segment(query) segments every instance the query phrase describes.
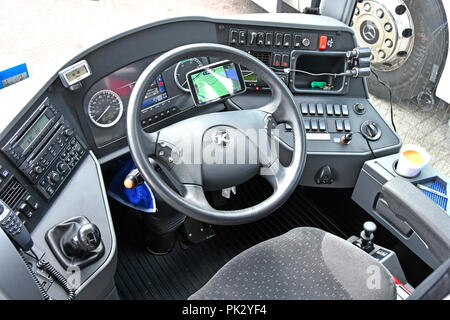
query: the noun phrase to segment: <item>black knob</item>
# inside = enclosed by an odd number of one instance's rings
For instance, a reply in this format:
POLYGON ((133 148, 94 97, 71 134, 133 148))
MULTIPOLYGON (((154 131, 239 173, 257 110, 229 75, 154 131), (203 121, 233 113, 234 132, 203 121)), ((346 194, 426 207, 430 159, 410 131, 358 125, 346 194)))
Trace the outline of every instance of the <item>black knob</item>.
POLYGON ((59 182, 61 177, 60 176, 57 172, 53 171, 49 174, 49 176, 48 177, 50 182, 54 184, 59 182))
POLYGON ((59 162, 57 166, 57 168, 60 172, 64 172, 70 168, 68 166, 67 163, 63 162, 59 162))
POLYGON ((64 135, 68 137, 72 136, 74 134, 74 130, 70 128, 68 128, 64 130, 64 135))
POLYGON ((41 174, 43 172, 43 168, 40 166, 35 166, 33 169, 33 171, 37 174, 41 174))
POLYGON ((363 114, 365 113, 365 109, 364 105, 363 105, 360 103, 356 103, 354 106, 354 111, 358 114, 363 114))
POLYGON ((368 121, 364 122, 361 126, 360 131, 363 136, 367 139, 372 141, 376 141, 380 138, 382 134, 381 129, 379 125, 373 121, 368 121))

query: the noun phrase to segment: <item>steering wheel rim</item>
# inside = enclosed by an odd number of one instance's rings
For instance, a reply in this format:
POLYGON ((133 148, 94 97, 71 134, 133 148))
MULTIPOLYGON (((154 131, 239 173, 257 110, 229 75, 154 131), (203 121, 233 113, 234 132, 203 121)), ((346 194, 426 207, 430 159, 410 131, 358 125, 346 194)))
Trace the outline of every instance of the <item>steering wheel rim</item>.
MULTIPOLYGON (((175 209, 192 218, 207 223, 223 225, 243 224, 258 220, 273 212, 283 204, 297 187, 304 169, 306 158, 306 137, 303 119, 289 89, 270 68, 257 59, 247 53, 229 46, 207 43, 200 43, 183 46, 170 50, 159 57, 145 69, 137 81, 131 95, 127 112, 127 136, 131 154, 136 166, 149 186, 166 202, 175 209), (255 111, 251 117, 260 117, 264 112, 267 129, 267 121, 275 120, 279 122, 287 122, 291 124, 294 137, 294 150, 291 163, 288 167, 282 166, 279 161, 268 163, 264 169, 269 173, 266 177, 274 189, 273 194, 265 200, 254 206, 242 209, 229 211, 217 210, 209 205, 204 195, 202 185, 194 184, 183 184, 185 194, 181 195, 166 184, 156 171, 148 158, 156 154, 158 147, 158 138, 162 132, 147 132, 142 128, 140 120, 141 106, 149 83, 166 69, 182 60, 199 56, 210 56, 232 61, 248 68, 256 73, 272 90, 272 98, 270 102, 255 111)), ((179 122, 190 121, 196 117, 179 122)))

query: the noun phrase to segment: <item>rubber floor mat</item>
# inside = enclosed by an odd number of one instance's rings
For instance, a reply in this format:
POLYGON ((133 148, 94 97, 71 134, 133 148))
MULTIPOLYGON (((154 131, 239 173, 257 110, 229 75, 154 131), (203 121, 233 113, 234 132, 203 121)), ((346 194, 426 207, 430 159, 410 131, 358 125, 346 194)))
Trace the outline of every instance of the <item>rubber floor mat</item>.
MULTIPOLYGON (((139 220, 128 217, 122 213, 117 214, 113 204, 114 219, 118 241, 118 265, 115 280, 121 299, 186 299, 204 285, 222 266, 239 253, 258 243, 282 234, 296 227, 305 226, 317 227, 347 239, 349 235, 312 203, 299 188, 280 209, 266 218, 251 224, 235 226, 214 226, 215 236, 209 240, 187 247, 178 242, 170 253, 162 256, 157 256, 147 252, 136 231, 140 230, 139 220)), ((237 194, 241 195, 233 202, 244 206, 256 199, 251 199, 256 194, 261 194, 260 190, 255 190, 254 185, 247 190, 241 188, 237 194)))

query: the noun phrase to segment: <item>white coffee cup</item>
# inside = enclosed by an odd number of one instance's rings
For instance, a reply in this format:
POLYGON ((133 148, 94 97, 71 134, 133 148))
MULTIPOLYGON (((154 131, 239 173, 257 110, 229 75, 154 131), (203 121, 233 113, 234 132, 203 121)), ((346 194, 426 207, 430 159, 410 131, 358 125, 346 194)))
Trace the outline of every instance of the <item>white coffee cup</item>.
POLYGON ((400 151, 399 158, 396 169, 397 173, 402 176, 407 177, 414 177, 418 175, 423 167, 428 164, 431 158, 428 152, 423 148, 419 146, 411 144, 407 144, 402 147, 400 151))

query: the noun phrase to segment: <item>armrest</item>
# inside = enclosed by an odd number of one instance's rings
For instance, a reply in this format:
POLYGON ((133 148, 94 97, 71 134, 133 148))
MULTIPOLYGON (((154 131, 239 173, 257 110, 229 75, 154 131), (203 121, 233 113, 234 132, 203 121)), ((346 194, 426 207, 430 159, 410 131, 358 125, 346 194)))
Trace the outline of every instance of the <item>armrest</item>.
POLYGON ((411 183, 405 179, 400 177, 395 177, 383 185, 382 190, 383 196, 392 212, 401 220, 408 224, 425 243, 433 255, 437 258, 439 262, 445 262, 450 256, 450 217, 438 206, 421 191, 411 183))

